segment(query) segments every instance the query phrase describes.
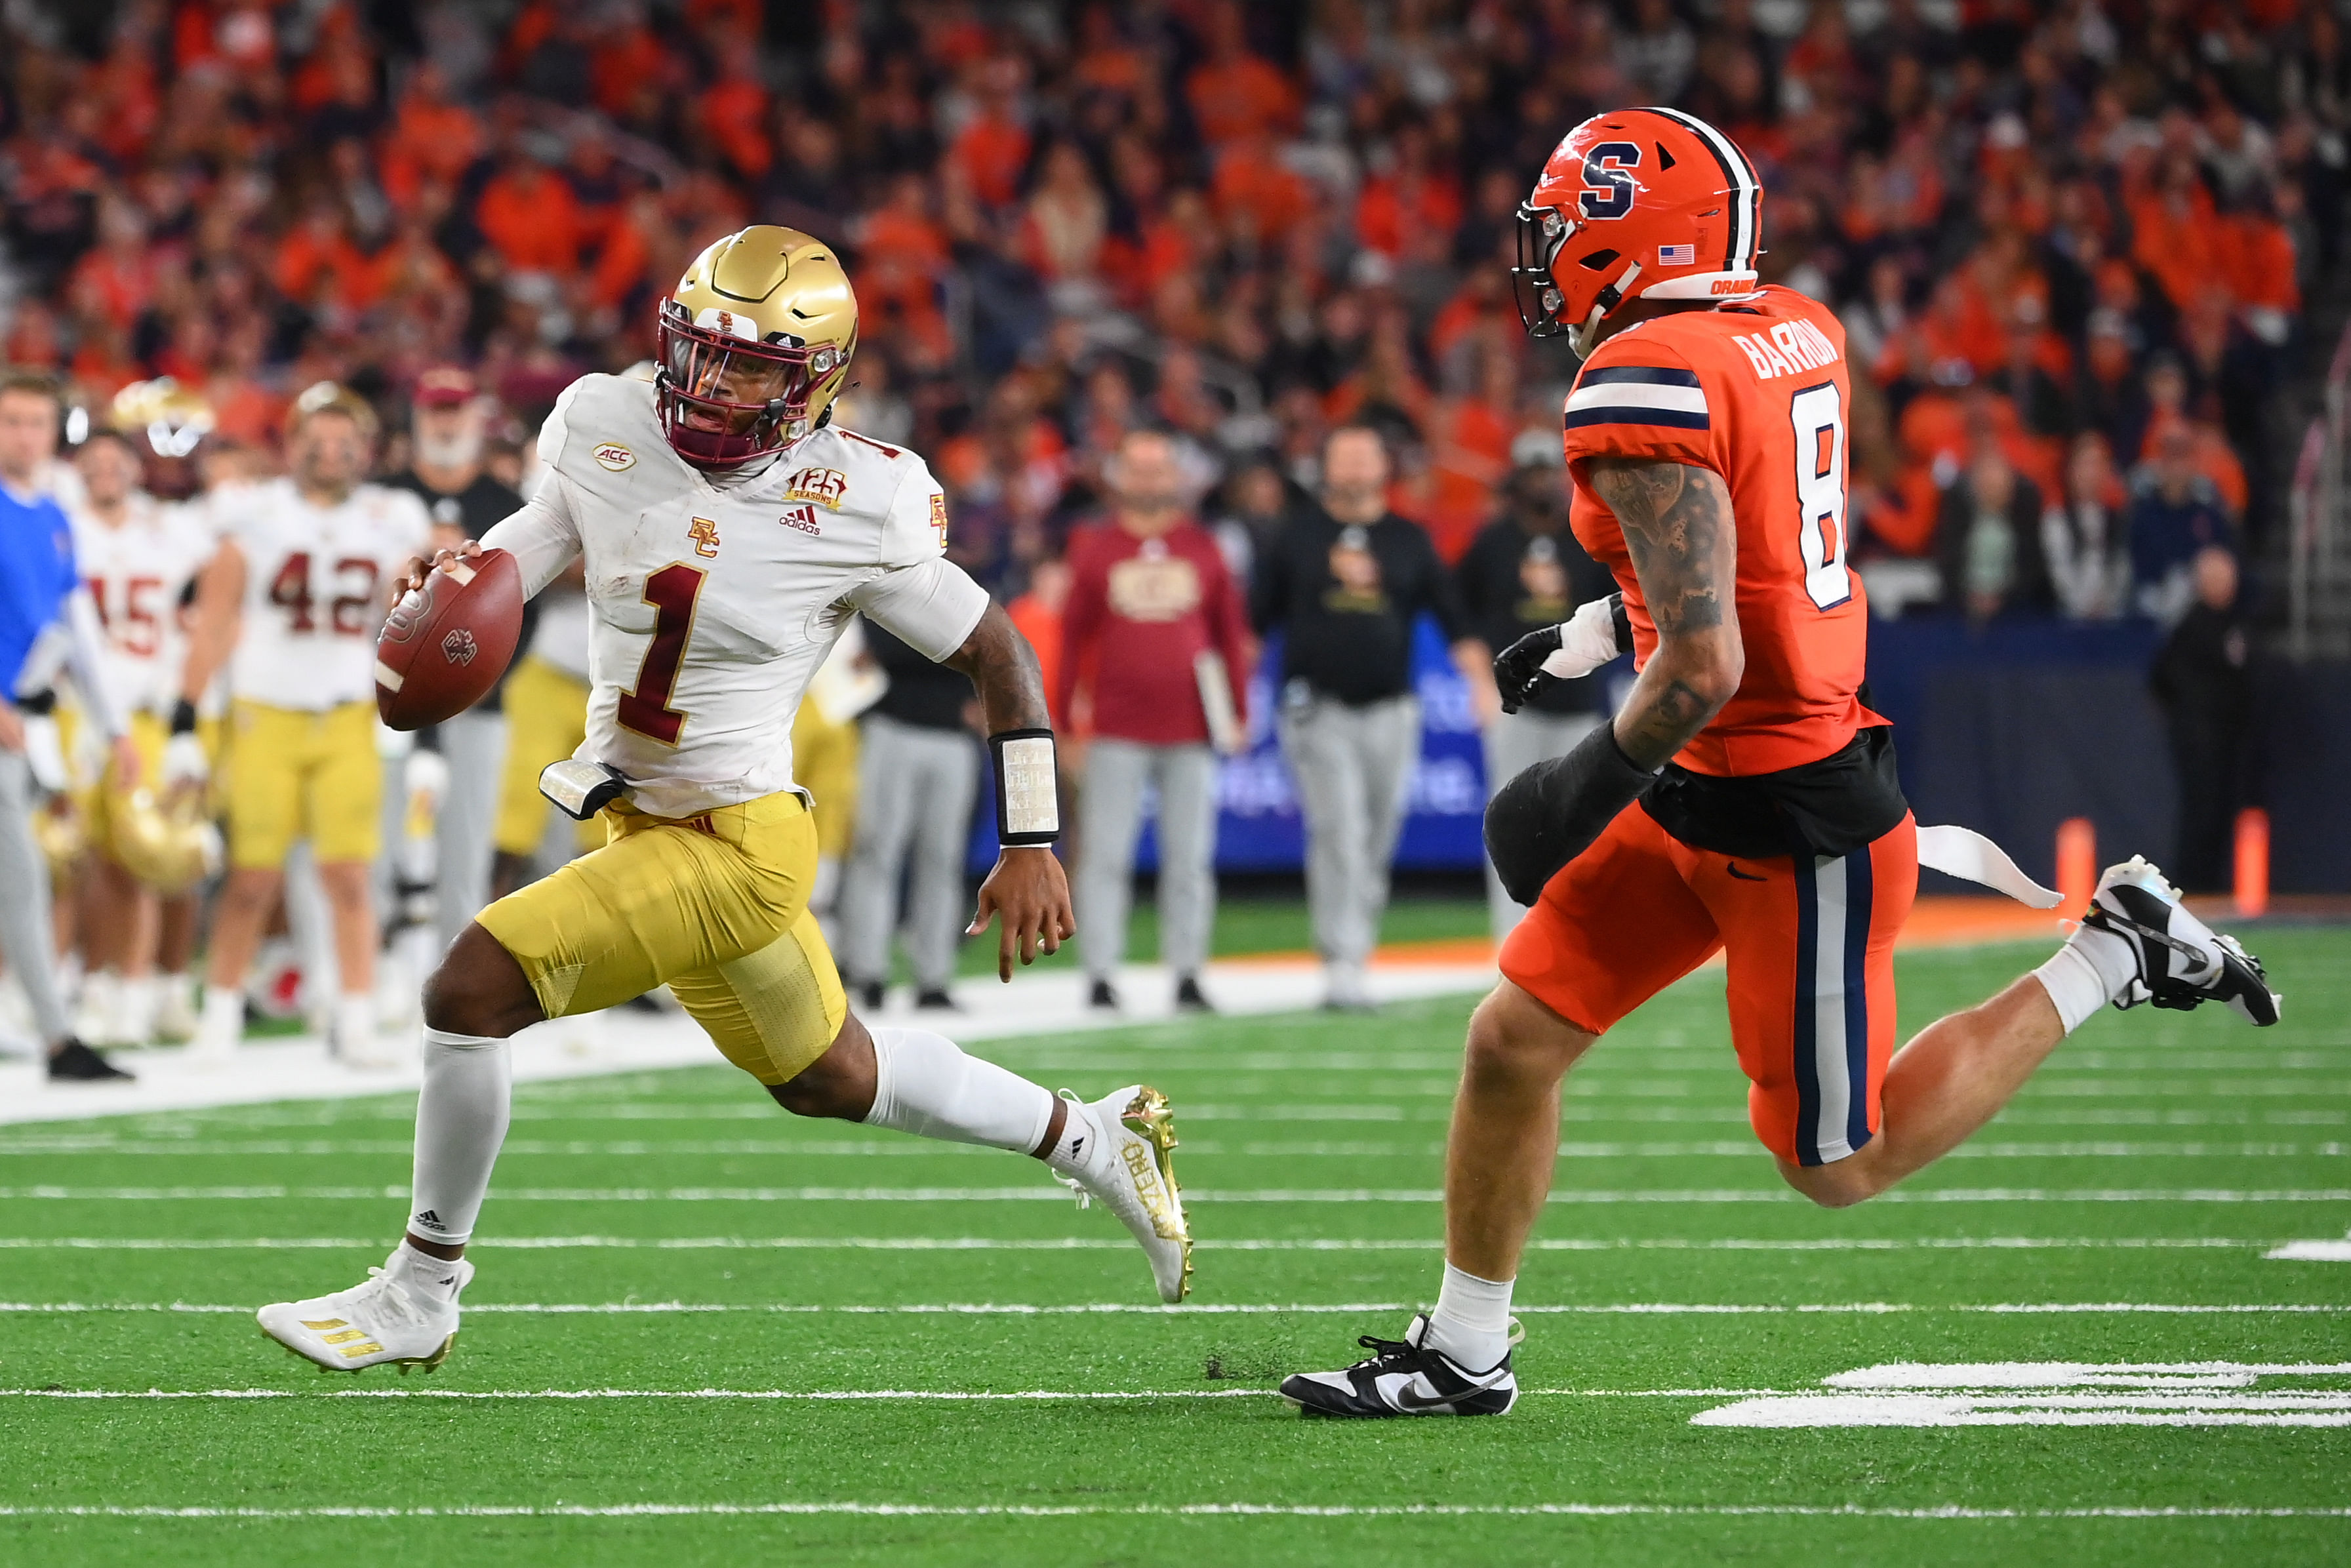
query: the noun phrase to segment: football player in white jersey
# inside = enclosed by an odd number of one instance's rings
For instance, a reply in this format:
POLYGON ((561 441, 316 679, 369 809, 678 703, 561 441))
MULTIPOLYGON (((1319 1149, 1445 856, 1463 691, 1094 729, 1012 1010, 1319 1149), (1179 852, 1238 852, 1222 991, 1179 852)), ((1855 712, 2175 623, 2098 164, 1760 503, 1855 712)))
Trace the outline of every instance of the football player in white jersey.
POLYGON ((382 1065, 373 997, 377 929, 370 871, 379 851, 381 783, 373 700, 375 643, 402 569, 432 539, 431 519, 414 495, 363 482, 378 432, 374 414, 363 399, 325 382, 301 393, 289 418, 288 477, 214 492, 211 505, 222 532, 222 565, 242 607, 231 666, 228 757, 229 873, 215 913, 196 1051, 215 1059, 235 1050, 243 1030, 243 981, 281 889, 287 856, 297 839, 308 839, 329 904, 340 994, 334 1009, 335 1051, 353 1065, 382 1065))
POLYGON ((591 374, 568 390, 539 436, 548 474, 531 502, 482 541, 514 552, 531 593, 582 556, 594 617, 589 734, 573 759, 549 769, 549 791, 584 808, 605 799, 606 845, 488 907, 456 941, 424 991, 426 1058, 407 1232, 382 1270, 356 1289, 261 1310, 264 1332, 326 1368, 438 1363, 448 1352, 472 1264, 463 1261, 509 1115, 506 1037, 540 1019, 611 1006, 664 982, 722 1051, 789 1110, 1030 1155, 1118 1215, 1145 1252, 1163 1299, 1180 1301, 1188 1284, 1190 1239, 1169 1166, 1173 1117, 1157 1092, 1134 1084, 1090 1103, 1052 1094, 925 1030, 867 1027, 853 1016, 808 901, 820 855, 810 800, 794 783, 789 727, 806 683, 851 616, 861 612, 972 679, 992 734, 1003 852, 980 891, 975 933, 1000 914, 999 974, 1074 934, 1067 882, 1050 846, 1058 833, 1051 736, 1035 654, 982 589, 944 557, 946 500, 920 456, 829 423, 856 340, 856 299, 830 246, 795 230, 758 225, 720 240, 696 258, 661 313, 656 384, 591 374))
POLYGON ((197 881, 204 873, 209 827, 201 796, 209 765, 194 732, 194 699, 202 695, 212 632, 199 619, 218 595, 197 593, 198 580, 216 565, 216 538, 202 511, 154 496, 141 484, 152 470, 175 476, 186 453, 153 453, 153 443, 193 444, 210 426, 209 410, 174 387, 148 382, 127 387, 116 401, 116 426, 95 429, 75 456, 83 493, 70 511, 78 565, 106 632, 104 654, 112 688, 130 712, 131 734, 142 760, 141 785, 125 789, 110 770, 89 795, 92 850, 83 897, 86 972, 81 1000, 84 1037, 105 1045, 143 1044, 157 1027, 160 1002, 179 1024, 197 881), (175 937, 160 995, 153 977, 168 905, 175 937))

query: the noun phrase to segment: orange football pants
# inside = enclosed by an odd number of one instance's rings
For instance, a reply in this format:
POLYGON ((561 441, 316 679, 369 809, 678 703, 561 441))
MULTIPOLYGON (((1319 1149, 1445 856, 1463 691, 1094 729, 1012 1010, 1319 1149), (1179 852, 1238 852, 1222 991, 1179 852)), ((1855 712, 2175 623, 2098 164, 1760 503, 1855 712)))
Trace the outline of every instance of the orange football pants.
POLYGON ((1881 1086, 1895 1045, 1896 1014, 1892 948, 1916 895, 1916 821, 1908 816, 1881 838, 1846 855, 1736 859, 1678 842, 1635 804, 1624 810, 1590 849, 1557 873, 1500 950, 1501 973, 1574 1026, 1600 1035, 1670 983, 1725 949, 1732 1041, 1750 1084, 1750 1120, 1761 1144, 1790 1163, 1815 1166, 1851 1155, 1879 1129, 1881 1086))

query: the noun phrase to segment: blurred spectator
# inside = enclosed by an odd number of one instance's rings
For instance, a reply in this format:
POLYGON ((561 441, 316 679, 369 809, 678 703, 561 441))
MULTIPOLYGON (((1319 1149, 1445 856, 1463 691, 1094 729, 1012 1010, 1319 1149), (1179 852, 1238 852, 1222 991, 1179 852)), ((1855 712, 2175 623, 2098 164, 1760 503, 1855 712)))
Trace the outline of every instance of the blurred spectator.
POLYGON ((2131 598, 2131 559, 2122 507, 2123 491, 2104 437, 2086 432, 2076 438, 2068 455, 2061 500, 2044 513, 2043 535, 2049 571, 2059 603, 2070 619, 2107 622, 2129 612, 2131 598))
POLYGON ((1214 918, 1217 726, 1209 714, 1212 681, 1221 687, 1230 713, 1217 715, 1228 726, 1245 724, 1250 654, 1241 595, 1212 537, 1186 514, 1183 476, 1173 442, 1160 432, 1138 431, 1124 436, 1106 473, 1114 502, 1109 520, 1077 529, 1069 542, 1070 586, 1058 673, 1059 711, 1070 712, 1080 683, 1089 691, 1092 736, 1085 746, 1074 897, 1081 915, 1078 938, 1093 1008, 1117 1008, 1113 982, 1124 957, 1135 850, 1148 789, 1156 795, 1160 958, 1175 976, 1178 1010, 1209 1010, 1199 983, 1214 918))
POLYGON ((1997 434, 1984 428, 1975 437, 1970 462, 1942 496, 1937 522, 1936 553, 1942 578, 1942 603, 1963 612, 1970 621, 2050 611, 2056 603, 2043 540, 2043 494, 2032 479, 2016 471, 1997 434))
POLYGON ((2207 548, 2233 549, 2234 538, 2227 514, 2210 480, 2198 470, 2194 433, 2176 423, 2158 434, 2155 455, 2135 477, 2128 521, 2134 604, 2138 612, 2172 625, 2186 612, 2195 595, 2192 562, 2207 548))
POLYGON ((2229 886, 2234 820, 2243 802, 2245 758, 2252 709, 2248 635, 2241 606, 2236 559, 2226 548, 2209 546, 2197 551, 2189 569, 2193 599, 2157 656, 2150 678, 2151 690, 2167 721, 2179 789, 2178 843, 2165 867, 2183 891, 2223 891, 2229 886))
POLYGON ((1390 455, 1379 433, 1364 425, 1344 425, 1329 434, 1322 453, 1322 507, 1290 522, 1259 562, 1251 612, 1260 635, 1284 635, 1280 729, 1305 820, 1307 889, 1315 945, 1324 965, 1328 1007, 1357 1010, 1372 1006, 1365 973, 1388 898, 1389 872, 1419 750, 1420 711, 1411 673, 1416 619, 1424 612, 1434 616, 1477 700, 1481 722, 1498 711, 1488 650, 1465 621, 1451 580, 1422 528, 1388 509, 1390 455))
POLYGON ((965 914, 964 861, 977 792, 980 750, 966 717, 974 700, 968 678, 922 655, 877 624, 862 622, 867 653, 889 678, 889 686, 860 721, 858 804, 854 844, 839 903, 843 982, 856 1004, 870 1013, 881 1009, 889 977, 893 934, 902 940, 914 981, 918 1009, 951 1009, 949 988, 965 914))
MULTIPOLYGON (((1565 480, 1556 462, 1522 466, 1510 476, 1508 513, 1478 534, 1456 570, 1465 622, 1485 645, 1498 652, 1527 633, 1565 622, 1579 603, 1614 592, 1614 577, 1589 556, 1568 530, 1565 480)), ((1604 676, 1596 674, 1571 681, 1551 681, 1515 714, 1495 714, 1484 730, 1487 788, 1490 793, 1533 763, 1566 754, 1608 711, 1604 676)), ((1498 943, 1514 927, 1526 910, 1508 896, 1489 862, 1486 873, 1493 934, 1498 943)))

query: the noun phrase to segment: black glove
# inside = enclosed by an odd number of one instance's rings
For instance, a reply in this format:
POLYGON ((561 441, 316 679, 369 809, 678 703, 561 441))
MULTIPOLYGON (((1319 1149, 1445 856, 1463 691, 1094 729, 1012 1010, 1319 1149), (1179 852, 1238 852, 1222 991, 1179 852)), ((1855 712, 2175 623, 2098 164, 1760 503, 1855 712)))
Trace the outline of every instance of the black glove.
POLYGON ((1545 660, 1562 647, 1563 626, 1556 624, 1530 632, 1516 641, 1493 658, 1494 676, 1503 713, 1513 714, 1532 698, 1550 677, 1541 668, 1545 660))

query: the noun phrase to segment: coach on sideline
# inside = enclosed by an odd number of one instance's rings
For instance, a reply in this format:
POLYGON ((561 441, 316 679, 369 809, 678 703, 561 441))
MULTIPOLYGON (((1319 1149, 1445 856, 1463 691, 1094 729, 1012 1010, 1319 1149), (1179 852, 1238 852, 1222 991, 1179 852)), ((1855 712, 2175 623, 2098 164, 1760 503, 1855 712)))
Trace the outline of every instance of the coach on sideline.
POLYGON ((1260 559, 1252 614, 1260 635, 1280 628, 1285 634, 1279 733, 1300 793, 1306 834, 1306 882, 1314 941, 1325 967, 1328 1007, 1359 1010, 1372 1005, 1364 973, 1388 896, 1390 868, 1420 747, 1420 710, 1412 682, 1415 619, 1426 610, 1452 645, 1482 727, 1499 709, 1487 648, 1468 632, 1450 578, 1424 529, 1388 509, 1389 456, 1381 434, 1366 425, 1332 431, 1322 452, 1322 507, 1287 524, 1260 559))
POLYGON ((134 788, 141 770, 140 753, 129 738, 127 716, 102 677, 102 632, 90 594, 79 584, 68 518, 55 499, 38 489, 40 473, 56 450, 62 405, 53 382, 34 372, 0 369, 0 950, 28 999, 47 1051, 47 1075, 53 1080, 127 1080, 131 1077, 74 1037, 57 982, 47 868, 33 832, 35 779, 23 703, 41 714, 54 702, 46 674, 25 683, 28 664, 54 668, 54 661, 36 656, 36 645, 62 632, 84 708, 111 741, 114 778, 124 789, 134 788))
POLYGON ((1214 920, 1217 758, 1205 682, 1222 680, 1238 726, 1245 713, 1250 649, 1241 598, 1215 538, 1186 515, 1176 451, 1166 434, 1140 429, 1123 436, 1109 466, 1114 506, 1109 521, 1077 530, 1067 550, 1071 577, 1058 669, 1056 712, 1067 714, 1081 675, 1091 689, 1093 735, 1086 746, 1074 891, 1081 950, 1093 1007, 1116 1008, 1113 980, 1124 956, 1134 857, 1146 782, 1157 788, 1160 957, 1177 978, 1174 1003, 1180 1011, 1212 1010, 1199 983, 1214 920))

